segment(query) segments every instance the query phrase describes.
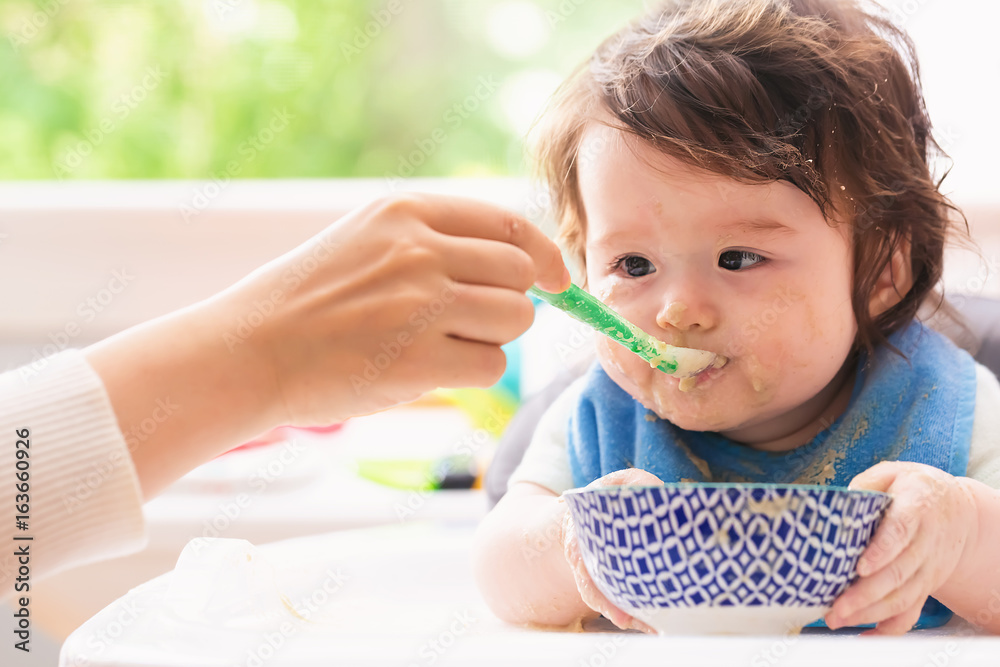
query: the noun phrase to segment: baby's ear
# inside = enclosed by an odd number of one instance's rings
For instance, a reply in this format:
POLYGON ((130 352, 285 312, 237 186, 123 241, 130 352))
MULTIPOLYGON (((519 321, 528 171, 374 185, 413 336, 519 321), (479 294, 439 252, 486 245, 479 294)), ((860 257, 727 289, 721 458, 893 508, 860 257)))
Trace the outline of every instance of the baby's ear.
POLYGON ((870 316, 874 319, 900 302, 913 286, 912 268, 910 258, 910 239, 902 234, 895 242, 891 258, 876 282, 869 300, 869 308, 870 316))

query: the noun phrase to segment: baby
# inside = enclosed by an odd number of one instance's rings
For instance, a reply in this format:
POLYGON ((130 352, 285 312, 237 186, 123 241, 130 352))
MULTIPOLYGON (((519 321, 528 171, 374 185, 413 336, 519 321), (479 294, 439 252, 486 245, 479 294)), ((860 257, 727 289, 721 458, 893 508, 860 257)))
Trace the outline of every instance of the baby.
POLYGON ((549 408, 503 500, 484 521, 477 536, 475 567, 482 594, 498 616, 513 623, 569 626, 602 613, 622 628, 649 629, 603 598, 584 568, 561 492, 590 484, 657 484, 663 482, 776 482, 838 485, 888 491, 895 499, 857 568, 859 579, 838 598, 825 620, 831 628, 876 623, 875 634, 901 634, 915 625, 929 596, 992 632, 1000 630, 1000 530, 1000 461, 1000 385, 990 372, 916 318, 921 305, 938 306, 944 244, 953 207, 939 191, 929 169, 933 143, 909 39, 874 9, 832 0, 685 0, 666 3, 612 37, 561 88, 539 126, 539 160, 552 192, 562 241, 586 270, 586 287, 628 319, 668 344, 714 351, 729 361, 682 385, 607 338, 598 337, 598 363, 549 408))

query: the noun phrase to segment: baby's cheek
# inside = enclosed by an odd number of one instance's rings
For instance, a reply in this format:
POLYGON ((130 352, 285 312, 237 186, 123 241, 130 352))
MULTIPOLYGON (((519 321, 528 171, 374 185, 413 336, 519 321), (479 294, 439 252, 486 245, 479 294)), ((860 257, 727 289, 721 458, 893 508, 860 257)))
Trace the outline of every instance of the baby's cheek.
POLYGON ((676 392, 669 387, 670 377, 651 368, 647 362, 609 339, 603 338, 598 343, 598 356, 601 360, 603 368, 614 381, 642 405, 664 419, 672 419, 679 407, 676 403, 676 392))
POLYGON ((626 355, 634 356, 620 345, 605 336, 598 336, 595 340, 597 355, 606 371, 611 372, 616 371, 622 375, 628 375, 624 367, 629 361, 626 355))
POLYGON ((745 380, 751 390, 748 392, 750 405, 759 406, 769 403, 777 393, 780 382, 781 364, 764 363, 756 353, 750 353, 740 359, 738 365, 743 367, 745 380))
POLYGON ((617 343, 608 338, 602 336, 596 341, 598 357, 604 369, 615 382, 631 395, 647 407, 651 407, 651 385, 653 381, 652 370, 647 362, 617 343))

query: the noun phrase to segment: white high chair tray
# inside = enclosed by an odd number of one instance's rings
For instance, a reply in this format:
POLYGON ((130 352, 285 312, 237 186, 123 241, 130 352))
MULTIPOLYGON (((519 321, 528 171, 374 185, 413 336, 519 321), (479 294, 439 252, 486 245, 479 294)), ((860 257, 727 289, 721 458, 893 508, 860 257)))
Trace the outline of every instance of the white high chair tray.
POLYGON ((1000 638, 983 636, 958 619, 937 630, 915 631, 898 638, 861 638, 854 632, 809 631, 798 637, 658 637, 619 631, 603 620, 586 625, 582 633, 519 628, 501 622, 487 609, 474 585, 470 561, 473 524, 407 524, 327 534, 274 543, 257 548, 232 540, 201 548, 196 555, 189 545, 175 569, 136 588, 90 619, 66 640, 59 665, 98 667, 179 667, 183 665, 269 667, 325 665, 587 665, 663 664, 668 655, 670 664, 769 667, 780 665, 949 667, 996 666, 1000 655, 1000 638))

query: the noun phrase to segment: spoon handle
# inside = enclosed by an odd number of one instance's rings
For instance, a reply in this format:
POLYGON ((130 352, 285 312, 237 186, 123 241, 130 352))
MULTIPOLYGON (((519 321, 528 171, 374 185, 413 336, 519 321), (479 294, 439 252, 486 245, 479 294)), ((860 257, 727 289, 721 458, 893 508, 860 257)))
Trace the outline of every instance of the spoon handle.
POLYGON ((716 354, 707 351, 671 346, 651 336, 623 318, 592 295, 572 283, 568 289, 560 293, 550 293, 533 286, 528 291, 542 300, 617 342, 649 362, 652 367, 678 377, 689 377, 715 364, 716 354))

